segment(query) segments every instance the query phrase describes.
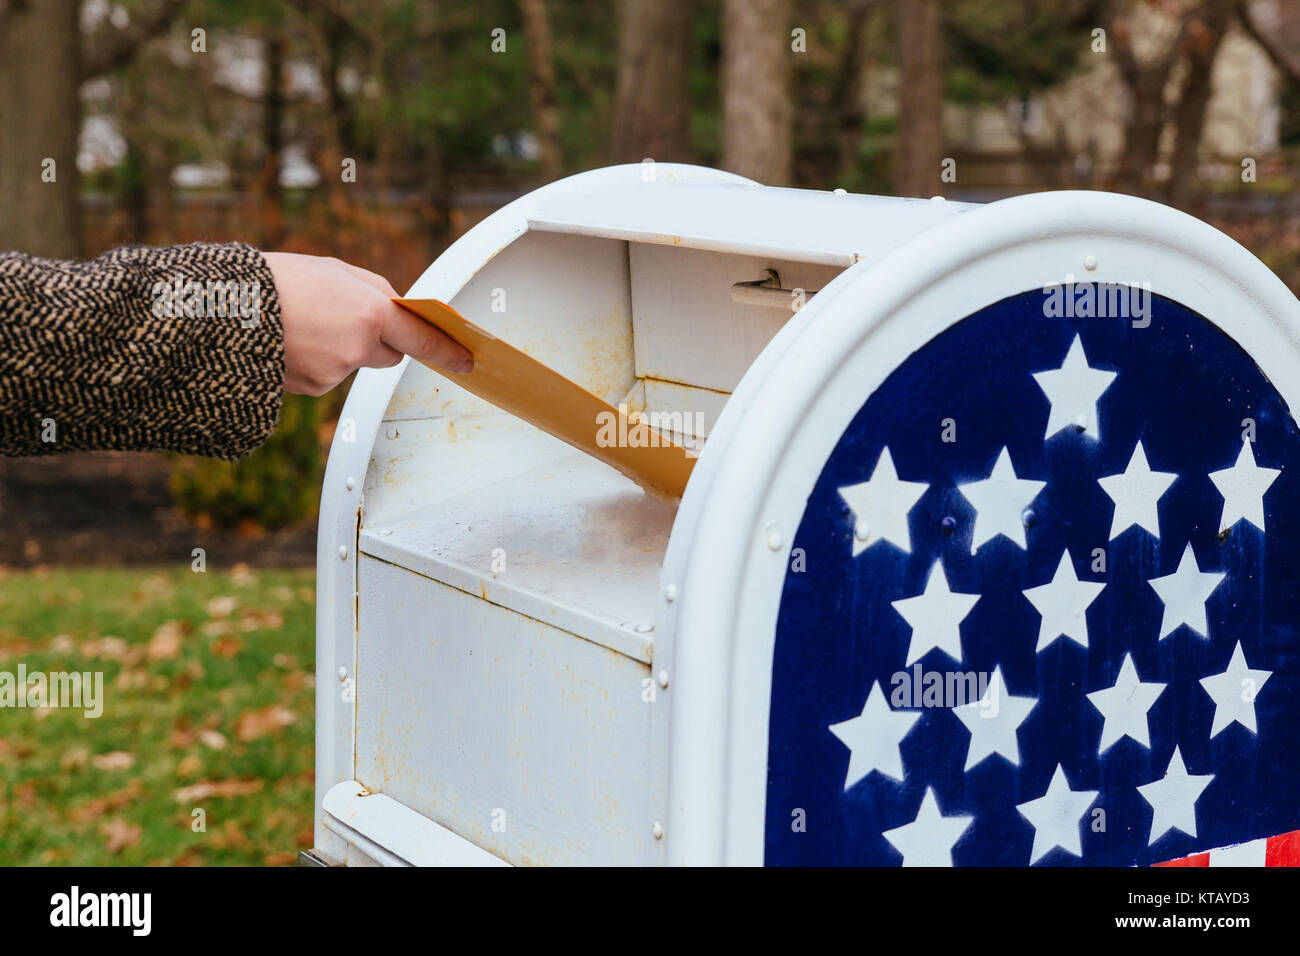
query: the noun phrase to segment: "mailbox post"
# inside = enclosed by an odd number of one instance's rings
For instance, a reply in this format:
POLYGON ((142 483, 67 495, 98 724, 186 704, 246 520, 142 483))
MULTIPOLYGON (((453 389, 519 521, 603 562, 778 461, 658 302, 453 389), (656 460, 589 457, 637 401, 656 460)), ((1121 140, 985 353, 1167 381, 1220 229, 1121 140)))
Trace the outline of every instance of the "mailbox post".
POLYGON ((1259 856, 1300 825, 1300 635, 1300 439, 1290 409, 1300 405, 1300 303, 1263 264, 1214 228, 1159 204, 1104 193, 1050 192, 980 205, 767 188, 712 169, 653 163, 598 170, 545 186, 488 217, 433 263, 408 294, 447 301, 477 326, 546 362, 609 403, 677 424, 674 439, 701 452, 681 501, 666 499, 413 362, 357 376, 333 442, 322 499, 318 562, 316 851, 348 864, 1151 864, 1209 852, 1259 856))

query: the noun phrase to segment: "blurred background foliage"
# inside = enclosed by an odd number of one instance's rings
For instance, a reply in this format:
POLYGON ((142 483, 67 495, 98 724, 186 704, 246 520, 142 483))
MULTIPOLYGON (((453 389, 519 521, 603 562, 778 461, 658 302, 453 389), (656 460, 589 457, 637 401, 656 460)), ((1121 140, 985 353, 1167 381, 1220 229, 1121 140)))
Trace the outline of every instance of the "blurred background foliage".
POLYGON ((298 395, 285 395, 278 426, 267 442, 237 463, 181 456, 171 471, 170 489, 181 510, 199 525, 233 528, 253 526, 275 528, 291 525, 315 514, 323 470, 319 433, 321 406, 314 398, 298 395))

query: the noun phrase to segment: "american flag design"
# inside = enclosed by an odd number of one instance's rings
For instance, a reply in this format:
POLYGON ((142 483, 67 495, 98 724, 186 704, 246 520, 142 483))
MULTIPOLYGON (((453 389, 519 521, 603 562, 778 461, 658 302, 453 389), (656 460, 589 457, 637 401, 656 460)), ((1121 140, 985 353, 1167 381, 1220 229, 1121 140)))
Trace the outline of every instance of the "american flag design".
POLYGON ((777 622, 771 691, 764 853, 768 864, 1023 865, 1285 864, 1294 860, 1300 809, 1300 439, 1286 404, 1247 353, 1203 316, 1154 294, 1145 328, 1126 318, 1052 318, 1045 309, 1046 289, 1000 301, 960 321, 915 351, 871 395, 840 438, 811 492, 795 540, 777 622))

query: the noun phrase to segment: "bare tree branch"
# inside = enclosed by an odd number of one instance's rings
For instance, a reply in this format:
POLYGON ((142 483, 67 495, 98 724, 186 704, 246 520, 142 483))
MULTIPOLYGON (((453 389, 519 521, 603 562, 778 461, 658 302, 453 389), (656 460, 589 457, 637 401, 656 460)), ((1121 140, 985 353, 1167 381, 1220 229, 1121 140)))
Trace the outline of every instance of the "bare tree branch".
POLYGON ((1288 37, 1267 25, 1256 21, 1255 5, 1249 2, 1243 2, 1237 9, 1239 21, 1247 33, 1265 52, 1273 63, 1287 78, 1291 84, 1300 84, 1300 48, 1288 43, 1288 37))
POLYGON ((110 72, 128 63, 136 54, 142 44, 165 31, 189 0, 159 0, 154 8, 140 15, 125 29, 112 31, 89 38, 81 59, 81 78, 85 80, 110 72))

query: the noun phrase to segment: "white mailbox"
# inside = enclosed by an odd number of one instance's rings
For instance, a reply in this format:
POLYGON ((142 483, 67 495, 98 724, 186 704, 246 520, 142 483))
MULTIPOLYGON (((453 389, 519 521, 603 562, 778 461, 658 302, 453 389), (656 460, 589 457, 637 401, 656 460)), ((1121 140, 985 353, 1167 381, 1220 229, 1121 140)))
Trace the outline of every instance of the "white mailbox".
POLYGON ((657 494, 415 362, 358 375, 332 444, 319 528, 316 854, 346 864, 1155 863, 1212 851, 1247 854, 1300 827, 1300 637, 1300 438, 1290 410, 1300 404, 1300 305, 1268 268, 1214 228, 1156 203, 1096 192, 1043 193, 982 205, 769 188, 712 169, 651 163, 593 171, 540 188, 485 219, 428 268, 409 296, 439 299, 607 401, 653 421, 699 455, 681 501, 657 494))

